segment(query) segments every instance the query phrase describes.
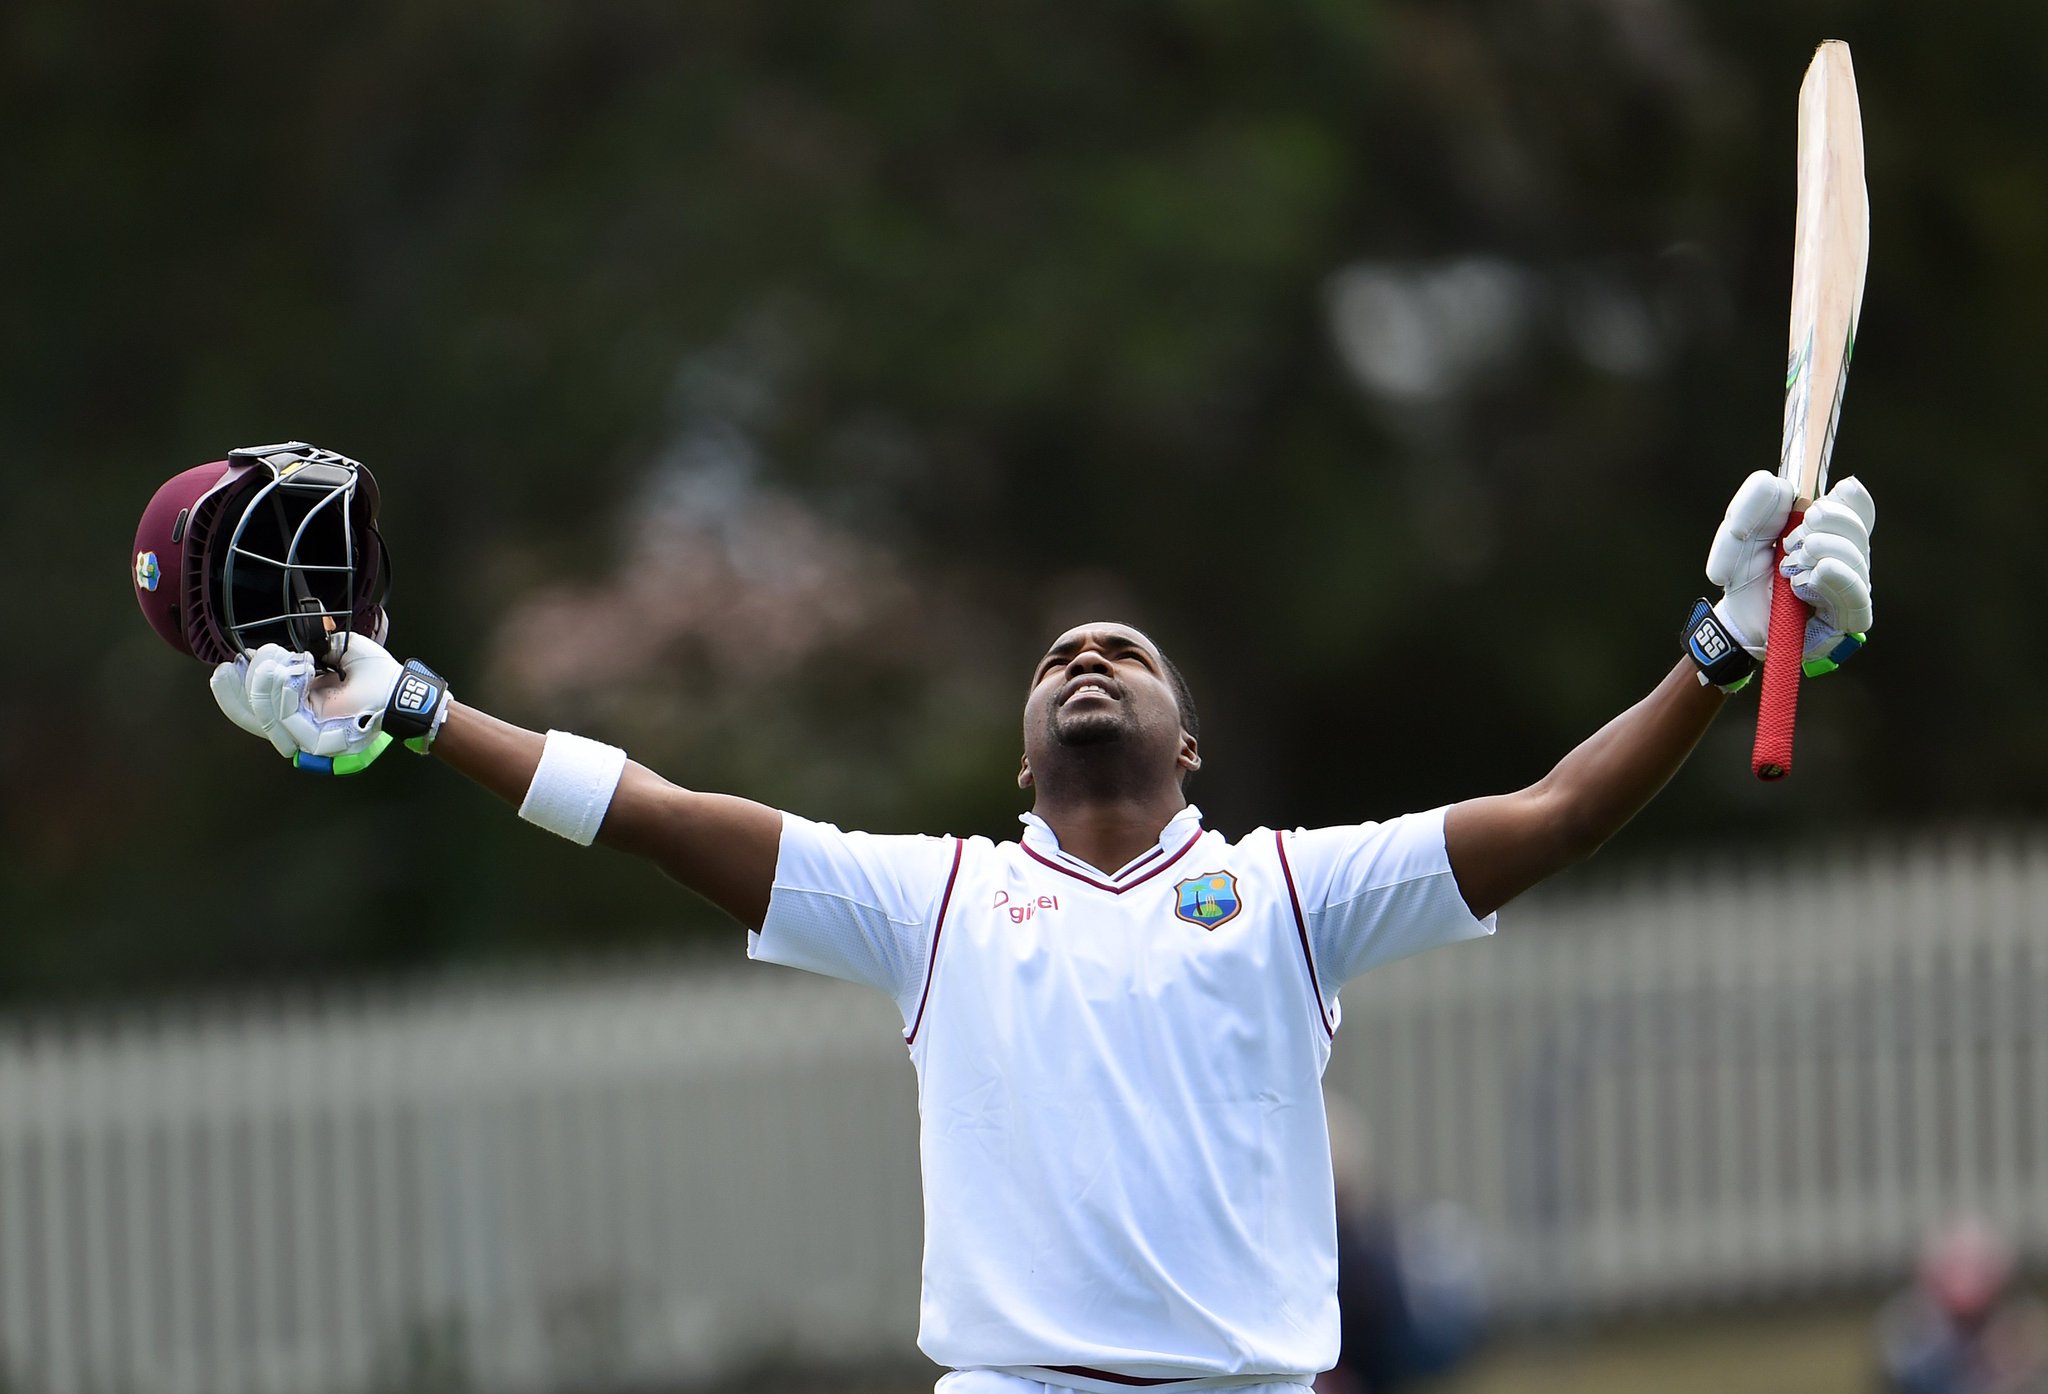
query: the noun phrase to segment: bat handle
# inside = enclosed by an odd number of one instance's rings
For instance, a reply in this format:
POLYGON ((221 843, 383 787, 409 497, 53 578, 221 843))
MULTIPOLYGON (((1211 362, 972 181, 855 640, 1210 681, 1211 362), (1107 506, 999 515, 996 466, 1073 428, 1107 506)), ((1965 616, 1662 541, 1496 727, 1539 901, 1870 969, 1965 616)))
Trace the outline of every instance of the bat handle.
MULTIPOLYGON (((1752 765, 1756 777, 1767 782, 1781 779, 1790 773, 1806 626, 1811 610, 1793 594, 1789 580, 1773 566, 1772 597, 1752 765)), ((1804 510, 1793 511, 1779 541, 1801 522, 1804 510)))

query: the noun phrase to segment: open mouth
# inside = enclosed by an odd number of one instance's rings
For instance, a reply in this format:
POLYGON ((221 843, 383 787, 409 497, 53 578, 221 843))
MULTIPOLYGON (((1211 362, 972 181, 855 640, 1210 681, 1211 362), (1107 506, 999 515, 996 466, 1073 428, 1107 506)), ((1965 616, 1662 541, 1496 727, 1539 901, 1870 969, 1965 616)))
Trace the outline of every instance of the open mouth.
POLYGON ((1062 708, 1078 700, 1086 698, 1098 698, 1111 701, 1119 700, 1107 681, 1091 678, 1084 678, 1072 683, 1059 699, 1057 705, 1062 708))

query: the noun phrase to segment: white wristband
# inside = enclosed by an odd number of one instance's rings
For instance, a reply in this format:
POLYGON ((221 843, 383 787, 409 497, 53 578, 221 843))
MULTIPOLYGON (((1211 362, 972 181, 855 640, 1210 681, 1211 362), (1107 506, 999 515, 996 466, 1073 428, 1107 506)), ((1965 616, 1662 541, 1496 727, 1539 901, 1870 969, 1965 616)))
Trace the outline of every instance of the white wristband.
POLYGON ((551 730, 547 734, 543 754, 518 813, 521 818, 582 846, 590 846, 597 835, 628 760, 624 750, 566 732, 551 730))

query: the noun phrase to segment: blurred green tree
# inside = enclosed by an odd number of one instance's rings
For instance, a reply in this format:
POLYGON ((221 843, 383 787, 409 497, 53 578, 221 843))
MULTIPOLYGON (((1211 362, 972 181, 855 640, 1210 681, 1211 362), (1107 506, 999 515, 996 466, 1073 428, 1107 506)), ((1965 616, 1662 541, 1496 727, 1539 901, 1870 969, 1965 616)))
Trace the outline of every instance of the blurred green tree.
POLYGON ((1793 93, 1810 44, 1833 33, 1856 45, 1876 226, 1863 344, 1839 455, 1880 497, 1879 643, 1809 698, 1797 779, 1762 791, 1743 772, 1748 709, 1735 711, 1627 845, 2034 811, 2048 765, 2015 565, 2045 489, 2026 419, 2048 228, 2048 128, 2029 71, 2048 29, 2039 5, 1826 5, 1197 0, 1121 7, 784 3, 89 7, 21 0, 0 19, 1 254, 13 272, 0 408, 10 609, 0 695, 0 993, 20 998, 380 967, 696 932, 716 919, 652 876, 521 828, 451 777, 397 760, 335 787, 300 778, 211 714, 195 667, 162 651, 120 592, 132 522, 158 479, 237 444, 296 435, 358 455, 379 473, 396 565, 396 647, 430 657, 483 705, 617 739, 672 776, 872 827, 1005 831, 1024 667, 1054 628, 1103 607, 1151 625, 1196 679, 1211 760, 1194 793, 1221 827, 1370 818, 1527 781, 1664 670, 1719 507, 1744 472, 1773 463, 1790 223, 1793 93))

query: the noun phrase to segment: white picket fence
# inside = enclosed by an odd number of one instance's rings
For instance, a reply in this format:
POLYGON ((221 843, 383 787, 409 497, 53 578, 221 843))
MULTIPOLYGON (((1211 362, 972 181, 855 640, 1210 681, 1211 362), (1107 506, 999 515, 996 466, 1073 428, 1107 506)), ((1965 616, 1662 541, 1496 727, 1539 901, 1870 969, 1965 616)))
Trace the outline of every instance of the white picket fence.
POLYGON ((1594 895, 1562 894, 1509 910, 1495 942, 1406 960, 1353 985, 1331 1085, 1365 1107, 1387 1178, 1405 1199, 1452 1198, 1476 1216, 1495 1246, 1498 1292, 1510 1309, 1577 1315, 1715 1299, 1764 1300, 1805 1290, 1900 1279, 1929 1226, 1967 1214, 1988 1220, 2033 1254, 2048 1257, 2048 835, 2009 829, 1889 844, 1777 862, 1712 860, 1642 876, 1594 895))
MULTIPOLYGON (((912 1356, 920 1228, 912 1077, 889 1004, 857 990, 735 960, 643 964, 96 1019, 0 1022, 0 1388, 12 1394, 355 1394, 408 1390, 531 1391, 691 1383, 771 1355, 847 1363, 912 1356)), ((2048 922, 2048 837, 2030 829, 1915 841, 1790 864, 1708 863, 1611 884, 1596 873, 1507 913, 1500 937, 1393 965, 1350 987, 1330 1086, 1365 1108, 1383 1181, 1404 1202, 1455 1201, 1489 1240, 1500 1303, 1509 1313, 1582 1315, 1706 1300, 1748 1300, 1895 1275, 1927 1224, 1964 1210, 1990 1219, 2048 1258, 2048 922)))
POLYGON ((921 1232, 913 1076, 886 1001, 779 969, 696 972, 672 964, 628 974, 582 971, 563 981, 487 982, 25 1032, 0 1045, 0 1389, 38 1394, 255 1394, 259 1391, 531 1390, 691 1380, 779 1350, 853 1360, 912 1352, 921 1232))

